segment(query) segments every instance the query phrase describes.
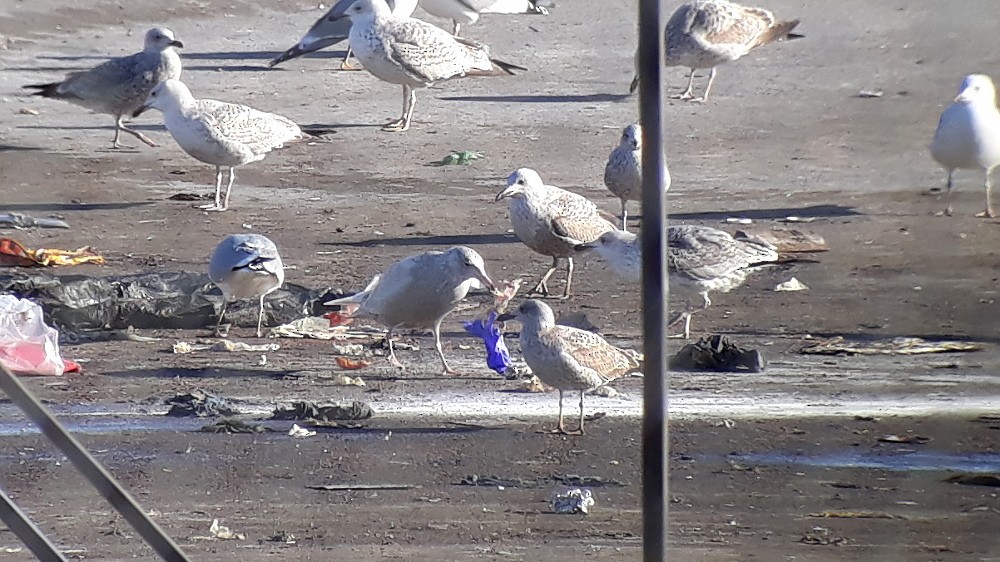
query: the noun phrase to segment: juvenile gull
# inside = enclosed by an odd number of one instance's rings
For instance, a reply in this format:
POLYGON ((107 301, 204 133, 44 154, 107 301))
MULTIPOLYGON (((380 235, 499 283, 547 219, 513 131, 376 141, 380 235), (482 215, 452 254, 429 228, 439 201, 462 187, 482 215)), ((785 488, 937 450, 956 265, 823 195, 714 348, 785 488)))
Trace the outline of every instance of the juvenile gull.
MULTIPOLYGON (((728 292, 742 284, 755 267, 776 261, 780 258, 775 247, 764 242, 745 238, 735 239, 727 232, 709 227, 693 225, 668 226, 667 237, 667 266, 671 291, 696 290, 704 300, 703 309, 711 305, 709 291, 728 292)), ((640 242, 634 234, 620 231, 611 231, 601 235, 596 241, 576 246, 579 251, 594 250, 605 260, 616 274, 633 283, 640 282, 642 261, 640 242)), ((687 308, 681 317, 685 322, 683 337, 689 339, 692 310, 689 302, 687 308)))
POLYGON ((257 234, 233 234, 222 240, 214 251, 209 264, 209 278, 221 289, 224 298, 216 329, 217 333, 221 326, 228 303, 235 300, 257 298, 260 306, 256 335, 262 337, 265 296, 279 288, 284 280, 283 264, 275 244, 265 236, 257 234))
MULTIPOLYGON (((642 197, 642 130, 640 124, 630 124, 624 130, 621 136, 619 144, 610 154, 604 171, 604 182, 609 191, 621 200, 621 219, 622 230, 627 231, 627 201, 641 201, 642 197)), ((664 190, 669 189, 671 180, 668 169, 664 169, 664 190)))
POLYGON ((559 418, 556 433, 584 434, 584 392, 603 386, 617 378, 640 369, 635 355, 611 345, 601 336, 578 328, 556 325, 552 309, 542 301, 532 299, 522 303, 515 312, 500 315, 496 321, 519 320, 523 326, 519 339, 522 355, 534 374, 544 383, 557 389, 559 393, 559 418), (580 392, 580 416, 578 430, 572 432, 565 430, 563 414, 563 393, 568 390, 575 390, 580 392))
MULTIPOLYGON (((771 12, 763 8, 747 7, 725 0, 696 0, 681 5, 673 12, 665 27, 665 66, 682 66, 690 68, 689 80, 686 90, 675 98, 700 102, 706 101, 715 78, 717 65, 739 59, 757 47, 780 40, 802 37, 791 33, 800 20, 777 21, 771 12), (695 98, 692 93, 695 69, 711 68, 709 80, 703 95, 695 98)), ((634 92, 638 86, 638 75, 635 75, 629 92, 634 92)))
POLYGON ((234 183, 236 167, 261 160, 273 149, 281 148, 284 144, 309 137, 292 121, 279 115, 262 112, 246 106, 207 99, 195 99, 186 85, 178 80, 167 80, 153 89, 147 102, 136 111, 135 115, 151 108, 161 110, 166 127, 183 150, 196 159, 216 166, 216 187, 214 204, 201 207, 211 211, 225 211, 228 207, 231 189, 234 183), (229 169, 229 178, 224 199, 221 194, 223 166, 229 169))
POLYGON ((423 9, 432 15, 451 20, 453 24, 453 36, 459 36, 461 25, 476 23, 482 14, 535 14, 548 15, 548 9, 542 5, 548 2, 536 0, 422 0, 420 4, 423 9))
POLYGON ((173 47, 183 48, 183 44, 177 40, 169 29, 156 27, 146 32, 144 43, 144 50, 129 56, 114 58, 87 71, 71 73, 61 82, 23 86, 24 88, 41 90, 32 95, 64 100, 99 113, 109 114, 115 117, 116 130, 113 144, 113 148, 120 148, 119 138, 122 131, 132 135, 149 146, 157 146, 154 142, 141 133, 124 126, 123 117, 131 114, 145 102, 153 88, 162 81, 169 79, 178 79, 181 74, 181 61, 173 47))
POLYGON ((392 332, 401 327, 433 329, 436 349, 446 374, 455 374, 444 357, 440 336, 440 327, 443 320, 458 304, 474 286, 484 286, 493 293, 495 286, 486 272, 483 258, 475 251, 465 246, 457 246, 444 251, 430 251, 407 257, 392 264, 381 275, 377 275, 364 290, 352 296, 326 302, 327 305, 359 305, 352 317, 370 318, 387 327, 386 341, 389 349, 389 362, 398 367, 404 367, 394 355, 392 332))
MULTIPOLYGON (((995 217, 991 204, 991 173, 1000 163, 1000 113, 996 105, 996 96, 993 81, 986 75, 969 75, 963 80, 953 104, 946 108, 942 114, 930 148, 932 156, 947 172, 947 195, 950 196, 953 185, 953 173, 957 168, 985 170, 986 210, 976 216, 995 217)), ((949 203, 946 213, 951 215, 951 207, 949 203)))
POLYGON ((384 0, 356 0, 342 13, 333 14, 338 18, 351 18, 350 42, 355 54, 366 70, 380 80, 401 85, 403 89, 403 111, 400 119, 386 124, 383 130, 401 132, 409 129, 416 99, 415 90, 441 81, 468 76, 492 76, 513 74, 512 70, 525 70, 520 67, 492 59, 486 46, 451 36, 443 30, 428 23, 412 18, 394 16, 384 0))
POLYGON ((545 185, 536 171, 525 167, 513 172, 507 179, 507 187, 496 196, 495 202, 509 197, 509 215, 515 235, 526 245, 535 252, 552 257, 552 265, 529 294, 538 293, 544 296, 549 296, 547 281, 558 267, 560 259, 565 258, 567 262, 567 279, 563 299, 569 298, 571 289, 574 265, 573 260, 577 245, 593 241, 605 232, 617 229, 614 225, 604 218, 593 203, 584 197, 557 187, 545 185))
MULTIPOLYGON (((348 39, 351 26, 350 20, 336 17, 334 13, 343 13, 354 0, 341 0, 317 20, 296 45, 285 51, 269 63, 270 68, 292 59, 336 44, 348 39)), ((394 16, 407 17, 411 15, 417 6, 417 0, 387 0, 388 5, 394 16)), ((349 45, 341 66, 342 70, 353 70, 357 68, 347 64, 352 52, 349 45)))

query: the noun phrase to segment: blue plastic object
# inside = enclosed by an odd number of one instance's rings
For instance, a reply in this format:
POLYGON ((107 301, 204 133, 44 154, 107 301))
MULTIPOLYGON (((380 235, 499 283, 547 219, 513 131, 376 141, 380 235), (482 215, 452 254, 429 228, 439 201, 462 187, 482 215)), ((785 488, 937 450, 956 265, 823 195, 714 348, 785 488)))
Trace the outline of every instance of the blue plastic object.
POLYGON ((495 324, 497 313, 492 311, 485 321, 481 319, 463 323, 465 330, 471 334, 481 338, 484 342, 487 354, 487 366, 499 374, 504 374, 512 364, 508 350, 502 336, 501 328, 495 324))

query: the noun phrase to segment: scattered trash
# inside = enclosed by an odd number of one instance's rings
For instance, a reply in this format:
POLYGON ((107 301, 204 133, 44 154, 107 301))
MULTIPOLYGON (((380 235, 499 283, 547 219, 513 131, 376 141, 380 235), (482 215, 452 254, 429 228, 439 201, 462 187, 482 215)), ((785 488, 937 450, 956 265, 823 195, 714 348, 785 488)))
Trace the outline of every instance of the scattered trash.
POLYGON ((195 201, 212 200, 213 195, 205 193, 200 194, 184 192, 172 195, 166 198, 167 200, 180 201, 195 201))
POLYGON ((358 370, 369 366, 373 363, 369 360, 359 359, 354 359, 341 356, 337 356, 335 359, 336 364, 343 369, 350 370, 358 370))
POLYGON ((857 96, 864 99, 869 98, 881 98, 884 94, 884 90, 861 90, 857 96))
POLYGON ((105 263, 104 258, 95 252, 91 247, 87 246, 74 251, 50 249, 44 249, 30 250, 12 238, 0 238, 0 266, 31 267, 41 266, 45 267, 75 265, 89 263, 101 265, 105 263))
POLYGON ((802 291, 807 290, 810 288, 798 280, 794 277, 793 277, 787 281, 780 283, 776 286, 774 290, 778 292, 789 291, 802 291))
POLYGON ((213 538, 223 540, 245 540, 246 538, 245 534, 232 531, 227 527, 220 525, 219 520, 214 518, 209 530, 213 538))
POLYGON ((929 437, 914 435, 899 435, 891 434, 889 435, 884 435, 878 438, 878 442, 895 443, 918 444, 923 444, 933 440, 929 437))
POLYGON ((963 352, 980 351, 980 345, 966 342, 952 341, 940 341, 932 342, 921 338, 909 337, 897 337, 890 340, 857 341, 851 342, 841 336, 837 336, 812 343, 800 349, 798 353, 805 354, 832 355, 841 354, 874 355, 908 355, 932 353, 963 352))
POLYGON ((66 229, 70 228, 69 224, 59 219, 47 218, 37 218, 20 213, 2 213, 0 216, 0 228, 6 228, 25 229, 34 227, 45 228, 59 228, 66 229))
POLYGON ((40 111, 36 109, 28 107, 23 107, 18 110, 18 114, 36 116, 40 115, 40 111))
POLYGON ((788 223, 807 223, 814 222, 818 217, 806 217, 792 216, 788 216, 781 220, 788 223))
POLYGON ((280 349, 280 345, 276 343, 258 344, 248 344, 244 342, 232 341, 227 339, 224 339, 212 342, 193 342, 195 343, 181 341, 174 344, 172 348, 174 354, 186 354, 201 351, 247 352, 263 352, 276 351, 280 349))
POLYGON ((824 512, 810 513, 807 517, 822 518, 850 518, 873 519, 908 519, 908 517, 901 515, 895 515, 887 512, 877 511, 822 511, 824 512))
POLYGON ((349 356, 359 356, 363 354, 365 350, 365 346, 361 344, 332 344, 332 350, 335 354, 349 356))
POLYGON ((985 486, 996 487, 1000 487, 1000 475, 993 474, 971 473, 954 474, 943 481, 946 482, 967 485, 985 486))
POLYGON ((474 160, 484 158, 484 153, 477 151, 456 151, 452 150, 450 154, 438 161, 429 162, 427 165, 434 166, 457 165, 468 165, 474 160))
POLYGON ((799 542, 803 544, 821 546, 845 546, 849 544, 849 540, 843 537, 831 536, 829 529, 821 528, 815 528, 813 533, 807 533, 800 537, 799 542))
POLYGON ((352 386, 365 387, 366 383, 359 377, 353 377, 340 373, 333 377, 333 384, 340 386, 352 386))
POLYGON ((250 424, 234 419, 225 419, 203 426, 200 430, 201 432, 210 433, 241 434, 248 434, 265 433, 272 430, 258 424, 250 424))
POLYGON ((498 315, 505 312, 521 287, 525 280, 521 278, 516 278, 511 281, 503 281, 499 286, 503 287, 494 294, 494 302, 491 310, 498 315))
POLYGON ((39 375, 58 376, 68 372, 80 371, 80 366, 74 362, 62 360, 59 350, 59 332, 44 323, 42 306, 26 299, 20 299, 12 295, 0 295, 0 363, 15 373, 25 375, 39 375))
POLYGON ((297 543, 298 539, 295 535, 289 532, 285 531, 281 531, 276 534, 266 539, 263 539, 262 542, 275 542, 284 544, 289 545, 293 545, 297 543))
POLYGON ((465 330, 474 336, 481 338, 485 345, 487 355, 486 362, 488 367, 499 374, 504 374, 512 363, 507 347, 503 338, 501 326, 495 323, 498 315, 497 311, 490 311, 486 320, 480 319, 463 323, 465 330))
MULTIPOLYGON (((793 253, 800 253, 823 252, 829 251, 829 247, 824 238, 814 233, 802 231, 795 229, 780 227, 754 229, 738 230, 732 235, 736 239, 750 239, 770 244, 775 247, 780 254, 793 253)), ((794 222, 808 222, 805 218, 794 222)), ((791 219, 797 217, 788 217, 787 221, 792 222, 791 219)))
POLYGON ((589 489, 574 488, 564 492, 554 494, 551 500, 551 506, 554 513, 559 514, 577 514, 575 513, 589 514, 590 510, 595 504, 592 493, 589 489))
POLYGON ((338 326, 347 325, 353 322, 353 318, 340 312, 330 312, 322 315, 322 317, 328 319, 330 329, 338 326))
POLYGON ((520 388, 525 391, 531 393, 545 393, 554 390, 554 387, 549 386, 542 382, 536 375, 532 375, 530 379, 526 379, 520 384, 520 388))
POLYGON ((725 223, 731 224, 735 224, 748 225, 753 223, 752 219, 748 218, 730 217, 725 219, 725 223))
POLYGON ((367 403, 359 401, 354 401, 347 404, 336 404, 318 405, 312 402, 303 401, 294 403, 288 408, 281 408, 275 409, 271 419, 276 420, 312 420, 327 421, 367 419, 372 417, 373 411, 367 403))
POLYGON ((372 328, 360 327, 348 328, 348 324, 338 324, 334 327, 328 318, 322 317, 309 316, 292 320, 287 323, 271 329, 271 334, 277 337, 303 339, 317 339, 321 340, 344 339, 360 339, 371 340, 384 336, 384 331, 372 328))
POLYGON ((305 488, 326 491, 359 491, 382 490, 403 490, 418 489, 423 487, 419 485, 397 484, 358 484, 354 485, 346 484, 326 484, 322 485, 306 485, 305 488))
POLYGON ((211 394, 199 389, 185 394, 181 394, 167 399, 164 403, 172 406, 166 415, 176 417, 211 417, 240 415, 239 411, 232 407, 226 398, 211 394))
POLYGON ((756 373, 763 372, 766 364, 759 350, 742 348, 732 342, 725 336, 717 334, 701 338, 696 342, 687 344, 673 356, 669 358, 668 364, 670 370, 687 371, 749 372, 756 373))
POLYGON ((305 429, 294 423, 288 433, 288 435, 294 438, 304 438, 314 436, 316 435, 316 431, 305 429))

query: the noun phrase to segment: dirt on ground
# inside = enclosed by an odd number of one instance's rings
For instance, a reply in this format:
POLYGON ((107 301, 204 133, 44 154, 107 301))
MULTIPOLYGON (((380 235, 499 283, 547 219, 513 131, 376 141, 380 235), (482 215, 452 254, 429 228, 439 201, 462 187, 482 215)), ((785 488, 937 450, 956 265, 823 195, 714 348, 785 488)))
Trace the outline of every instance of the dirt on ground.
MULTIPOLYGON (((666 153, 671 172, 670 221, 736 230, 727 218, 750 218, 752 228, 793 227, 822 236, 831 251, 762 271, 694 316, 694 337, 719 332, 763 354, 769 366, 763 374, 670 373, 670 547, 680 560, 976 560, 997 558, 998 384, 997 221, 973 216, 984 207, 982 174, 961 171, 945 217, 944 175, 926 151, 939 117, 966 73, 993 72, 1000 62, 994 1, 800 2, 773 0, 766 5, 782 18, 801 18, 802 40, 769 46, 720 70, 708 104, 671 101, 666 110, 666 153), (800 348, 836 335, 864 343, 910 337, 976 343, 978 351, 924 355, 804 355, 800 348), (773 291, 793 276, 810 288, 804 292, 773 291)), ((226 234, 253 231, 272 237, 286 260, 286 281, 313 288, 358 291, 390 262, 415 252, 463 243, 481 252, 494 279, 535 278, 550 264, 512 236, 506 206, 492 201, 516 167, 535 167, 547 182, 586 195, 613 214, 619 206, 601 184, 604 163, 625 125, 637 119, 637 98, 626 95, 632 72, 636 6, 632 2, 562 1, 546 16, 487 16, 462 32, 491 46, 494 56, 530 69, 513 77, 460 80, 419 91, 413 129, 400 135, 378 130, 399 111, 401 90, 362 72, 339 71, 342 49, 332 48, 267 70, 265 63, 295 42, 326 8, 302 1, 128 3, 82 0, 67 5, 41 0, 0 4, 0 211, 62 218, 71 228, 3 231, 30 248, 96 248, 108 263, 46 270, 56 276, 204 270, 214 245, 226 234), (146 28, 167 25, 183 43, 184 78, 196 96, 239 102, 287 116, 311 130, 326 130, 320 142, 290 146, 238 171, 230 211, 209 214, 171 196, 211 193, 215 169, 184 154, 152 112, 133 123, 161 146, 111 149, 113 118, 29 95, 22 89, 139 49, 146 28), (482 151, 469 165, 429 166, 454 150, 482 151)), ((442 377, 429 335, 403 334, 403 374, 381 361, 354 372, 367 386, 341 386, 331 342, 280 338, 277 351, 172 353, 174 342, 210 338, 210 330, 140 330, 155 341, 85 341, 61 346, 64 357, 81 362, 84 374, 23 379, 67 424, 193 559, 244 560, 635 560, 641 558, 641 378, 616 382, 617 397, 586 397, 587 435, 555 436, 557 394, 523 392, 523 381, 503 379, 485 368, 481 346, 460 325, 483 309, 458 311, 445 322, 445 351, 462 374, 442 377), (294 400, 366 401, 375 415, 298 440, 287 435, 291 422, 257 421, 294 400), (166 418, 164 399, 198 389, 227 398, 269 433, 227 435, 197 431, 215 419, 166 418), (553 513, 552 495, 576 487, 591 489, 596 503, 588 516, 553 513), (214 518, 244 538, 220 540, 209 531, 214 518), (348 490, 314 489, 319 485, 359 486, 348 490)), ((106 560, 154 558, 138 536, 9 402, 0 403, 0 485, 71 558, 106 560)), ((641 349, 641 297, 593 258, 578 259, 572 299, 547 301, 562 315, 580 313, 617 345, 641 349)), ((32 559, 11 531, 0 531, 1 558, 32 559)), ((667 69, 670 94, 684 85, 685 69, 667 69)), ((239 326, 230 337, 256 344, 251 328, 239 326)), ((566 397, 567 417, 575 422, 577 399, 566 397)), ((558 271, 551 286, 560 293, 565 276, 558 271)))

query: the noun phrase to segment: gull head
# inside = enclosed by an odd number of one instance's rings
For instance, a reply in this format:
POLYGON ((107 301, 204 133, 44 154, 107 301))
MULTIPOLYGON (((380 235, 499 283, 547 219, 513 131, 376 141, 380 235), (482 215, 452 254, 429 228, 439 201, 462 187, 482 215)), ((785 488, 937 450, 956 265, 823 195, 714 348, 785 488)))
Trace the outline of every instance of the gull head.
POLYGON ((183 48, 183 43, 175 39, 173 32, 167 28, 155 27, 146 32, 144 42, 144 50, 150 52, 160 52, 172 47, 183 48))
POLYGON ((524 197, 527 191, 533 188, 540 188, 544 185, 538 173, 530 168, 520 168, 509 175, 507 179, 507 187, 496 196, 495 203, 505 198, 524 197))
POLYGON ((634 123, 629 125, 624 129, 621 137, 619 146, 631 150, 640 150, 642 146, 642 132, 641 125, 634 123))
POLYGON ((503 322, 511 320, 518 320, 526 327, 534 327, 538 329, 542 329, 555 326, 555 318, 554 313, 550 307, 545 303, 536 299, 529 299, 520 304, 514 311, 500 315, 496 319, 497 322, 503 322))
POLYGON ((357 22, 369 20, 379 16, 384 17, 390 15, 391 11, 385 0, 340 0, 329 13, 326 21, 333 22, 349 17, 352 22, 357 22))
POLYGON ((955 103, 973 103, 986 102, 994 104, 996 96, 993 82, 989 76, 978 74, 973 74, 965 77, 959 89, 959 93, 955 99, 955 103))
POLYGON ((594 250, 602 256, 612 256, 622 254, 628 251, 629 247, 635 243, 637 238, 636 235, 625 231, 615 230, 609 230, 593 241, 588 243, 578 244, 573 248, 577 251, 585 251, 594 250))
POLYGON ((457 271, 462 279, 474 279, 478 281, 492 293, 496 291, 496 287, 486 272, 484 260, 480 254, 473 249, 463 246, 456 246, 451 248, 446 252, 453 271, 457 271))
POLYGON ((158 84, 151 92, 147 101, 132 114, 133 117, 137 117, 144 112, 150 109, 157 109, 161 111, 167 111, 173 108, 183 105, 193 99, 191 92, 183 82, 175 79, 168 79, 158 84))

